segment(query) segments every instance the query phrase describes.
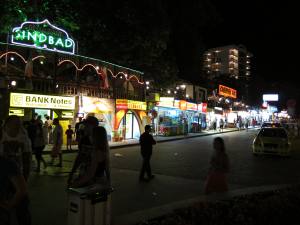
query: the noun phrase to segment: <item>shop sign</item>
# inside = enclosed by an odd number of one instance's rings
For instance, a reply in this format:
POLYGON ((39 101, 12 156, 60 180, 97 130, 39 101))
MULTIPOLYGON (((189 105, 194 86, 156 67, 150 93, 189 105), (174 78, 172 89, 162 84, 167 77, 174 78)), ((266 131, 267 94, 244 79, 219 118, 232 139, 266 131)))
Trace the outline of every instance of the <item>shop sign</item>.
POLYGON ((15 27, 12 31, 11 42, 18 45, 26 46, 41 49, 45 49, 51 51, 73 54, 75 53, 75 42, 71 39, 66 31, 53 25, 46 19, 40 22, 31 22, 29 21, 22 23, 20 27, 15 27))
POLYGON ((52 96, 48 95, 38 95, 34 94, 18 93, 11 93, 10 96, 10 105, 11 107, 32 108, 37 108, 58 109, 63 109, 74 110, 75 108, 75 97, 52 96))
POLYGON ((14 115, 22 117, 24 116, 24 109, 19 109, 9 108, 9 116, 14 115))
POLYGON ((202 111, 203 113, 207 113, 207 103, 202 103, 202 111))
POLYGON ((63 118, 74 118, 74 112, 72 111, 62 111, 61 116, 63 118))
POLYGON ((116 99, 116 108, 119 109, 125 109, 142 110, 147 110, 147 106, 146 102, 137 101, 124 99, 116 99))
POLYGON ((80 112, 91 113, 109 112, 113 112, 114 110, 114 100, 110 99, 99 98, 93 97, 82 96, 82 105, 80 109, 80 112))
POLYGON ((116 108, 119 109, 128 109, 128 100, 126 99, 116 99, 116 108))
POLYGON ((197 111, 198 107, 197 109, 197 104, 189 102, 187 102, 187 106, 186 106, 188 111, 189 110, 197 111))
POLYGON ((157 104, 157 106, 166 107, 172 107, 176 106, 174 104, 174 97, 160 97, 160 100, 157 104))
POLYGON ((221 85, 219 85, 219 95, 221 95, 227 97, 236 98, 237 96, 237 91, 234 89, 221 85))
POLYGON ((187 102, 184 100, 180 100, 179 103, 179 108, 182 110, 187 110, 187 102))
POLYGON ((174 97, 160 97, 160 102, 173 102, 174 101, 174 97))
POLYGON ((128 100, 128 109, 143 110, 147 110, 147 104, 146 102, 142 102, 138 101, 128 100))
POLYGON ((198 104, 198 111, 202 112, 203 113, 207 113, 207 103, 200 103, 202 104, 198 104))

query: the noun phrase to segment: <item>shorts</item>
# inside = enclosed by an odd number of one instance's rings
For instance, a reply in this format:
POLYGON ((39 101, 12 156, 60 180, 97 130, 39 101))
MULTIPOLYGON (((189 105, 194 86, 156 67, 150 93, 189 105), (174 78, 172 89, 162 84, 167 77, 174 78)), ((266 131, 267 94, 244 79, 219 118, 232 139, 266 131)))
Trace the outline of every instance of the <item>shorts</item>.
POLYGON ((72 143, 72 138, 67 138, 67 145, 71 145, 72 143))

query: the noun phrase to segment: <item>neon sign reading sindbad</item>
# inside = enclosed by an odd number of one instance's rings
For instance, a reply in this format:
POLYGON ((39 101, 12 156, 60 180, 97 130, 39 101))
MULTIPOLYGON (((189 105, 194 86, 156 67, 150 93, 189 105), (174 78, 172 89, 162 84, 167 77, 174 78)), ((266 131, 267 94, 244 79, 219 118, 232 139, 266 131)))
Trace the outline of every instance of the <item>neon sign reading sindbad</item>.
POLYGON ((20 27, 13 28, 12 33, 11 42, 15 44, 20 45, 53 51, 65 53, 74 54, 75 52, 75 42, 71 39, 66 31, 53 25, 46 19, 46 20, 39 22, 26 22, 22 23, 20 27))

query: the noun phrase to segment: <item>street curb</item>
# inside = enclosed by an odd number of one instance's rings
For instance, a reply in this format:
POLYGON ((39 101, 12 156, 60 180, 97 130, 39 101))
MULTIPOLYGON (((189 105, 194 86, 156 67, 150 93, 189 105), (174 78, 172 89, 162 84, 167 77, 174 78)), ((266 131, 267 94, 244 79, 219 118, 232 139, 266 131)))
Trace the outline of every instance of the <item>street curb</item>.
MULTIPOLYGON (((235 130, 225 131, 214 133, 209 133, 196 135, 183 137, 175 137, 170 139, 164 140, 158 140, 157 143, 161 143, 173 141, 180 140, 188 139, 193 138, 208 136, 221 134, 224 133, 236 132, 240 130, 236 129, 235 130)), ((132 146, 139 146, 139 143, 135 143, 131 144, 127 144, 116 146, 110 146, 110 149, 117 149, 124 148, 132 146)), ((74 150, 64 150, 63 153, 74 153, 78 152, 78 149, 74 150)), ((45 151, 42 153, 46 155, 51 153, 51 151, 45 151)), ((249 130, 253 129, 257 129, 255 128, 250 128, 249 130)), ((242 130, 244 130, 243 128, 242 130)))
MULTIPOLYGON (((236 129, 235 129, 233 130, 225 131, 214 133, 201 134, 197 135, 182 137, 175 137, 170 139, 164 140, 157 140, 157 143, 161 143, 165 142, 174 141, 182 140, 192 138, 203 137, 208 136, 221 134, 226 133, 236 132, 240 130, 236 129)), ((126 148, 132 146, 137 146, 141 144, 137 143, 134 143, 132 144, 127 144, 115 146, 111 146, 108 148, 113 149, 126 148)), ((63 150, 63 153, 74 153, 78 152, 78 149, 74 150, 63 150)), ((43 154, 46 155, 50 154, 52 152, 50 151, 44 151, 43 154)), ((249 130, 258 129, 256 128, 249 128, 249 130)), ((241 129, 240 131, 244 130, 245 129, 241 129)))
POLYGON ((163 205, 144 210, 142 210, 120 216, 113 219, 113 225, 133 225, 163 216, 173 213, 177 209, 185 208, 190 207, 195 204, 202 202, 213 202, 217 201, 230 199, 235 197, 265 192, 274 190, 278 190, 288 188, 294 185, 288 184, 284 184, 282 185, 272 185, 253 187, 233 190, 226 193, 215 194, 207 195, 203 195, 192 198, 163 205))

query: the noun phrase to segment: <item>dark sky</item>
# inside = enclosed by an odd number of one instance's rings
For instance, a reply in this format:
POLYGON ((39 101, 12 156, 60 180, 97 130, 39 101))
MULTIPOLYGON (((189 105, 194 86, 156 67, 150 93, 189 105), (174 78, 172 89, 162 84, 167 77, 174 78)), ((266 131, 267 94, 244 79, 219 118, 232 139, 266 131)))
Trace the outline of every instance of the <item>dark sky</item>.
POLYGON ((297 30, 299 29, 299 14, 296 4, 288 0, 286 1, 258 1, 215 1, 214 5, 219 13, 222 20, 213 31, 209 34, 210 38, 206 41, 209 45, 213 46, 217 43, 221 45, 234 43, 237 44, 243 44, 254 54, 253 63, 254 75, 261 76, 269 80, 287 80, 291 81, 295 80, 298 65, 299 35, 297 30))
POLYGON ((251 91, 253 92, 258 101, 262 93, 280 93, 280 101, 278 105, 281 109, 286 107, 286 103, 288 99, 293 98, 297 100, 298 111, 300 112, 300 92, 299 83, 297 80, 299 61, 299 47, 300 43, 299 28, 300 15, 296 3, 288 0, 284 1, 221 1, 213 0, 211 1, 219 15, 219 22, 206 33, 204 41, 207 48, 231 44, 242 44, 246 46, 249 51, 253 53, 252 64, 251 66, 254 84, 253 87, 261 87, 251 91))

